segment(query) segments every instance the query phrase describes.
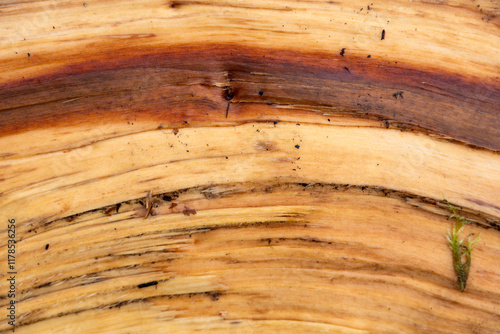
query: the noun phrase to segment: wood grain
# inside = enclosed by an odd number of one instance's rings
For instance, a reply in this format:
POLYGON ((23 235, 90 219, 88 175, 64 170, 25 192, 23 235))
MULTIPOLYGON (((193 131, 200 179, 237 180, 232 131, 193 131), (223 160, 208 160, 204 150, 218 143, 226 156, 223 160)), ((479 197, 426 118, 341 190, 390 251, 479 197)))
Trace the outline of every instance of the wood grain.
MULTIPOLYGON (((341 1, 234 1, 212 0, 182 1, 4 1, 0 6, 0 219, 0 250, 7 255, 7 220, 16 220, 16 333, 124 333, 175 332, 291 333, 314 332, 357 333, 495 333, 500 327, 500 153, 500 3, 493 1, 383 1, 368 3, 341 1), (467 290, 459 292, 445 235, 452 225, 443 195, 470 221, 463 236, 481 233, 481 241, 473 253, 467 290), (146 203, 149 191, 154 195, 152 203, 146 203), (145 220, 148 204, 154 207, 145 220)), ((4 311, 10 302, 6 255, 0 278, 0 306, 4 311)), ((5 315, 0 320, 0 332, 13 330, 5 315)))

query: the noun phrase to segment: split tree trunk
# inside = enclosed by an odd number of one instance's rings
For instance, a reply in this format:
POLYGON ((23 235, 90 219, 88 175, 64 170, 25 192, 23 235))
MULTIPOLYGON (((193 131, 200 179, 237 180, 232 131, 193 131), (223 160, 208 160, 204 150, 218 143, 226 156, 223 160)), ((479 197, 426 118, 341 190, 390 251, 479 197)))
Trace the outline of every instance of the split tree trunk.
MULTIPOLYGON (((2 315, 14 299, 16 333, 232 332, 236 333, 367 332, 402 333, 492 333, 500 329, 500 80, 500 11, 498 2, 457 0, 453 2, 399 1, 356 3, 349 1, 220 1, 44 1, 0 3, 0 187, 2 270, 0 289, 2 315), (474 223, 466 226, 463 236, 481 233, 481 241, 474 252, 466 292, 459 291, 446 235, 452 225, 443 195, 474 223), (8 220, 15 226, 15 264, 8 268, 8 220), (15 297, 9 296, 9 280, 13 275, 15 297)), ((0 331, 12 330, 8 316, 1 317, 0 331)))

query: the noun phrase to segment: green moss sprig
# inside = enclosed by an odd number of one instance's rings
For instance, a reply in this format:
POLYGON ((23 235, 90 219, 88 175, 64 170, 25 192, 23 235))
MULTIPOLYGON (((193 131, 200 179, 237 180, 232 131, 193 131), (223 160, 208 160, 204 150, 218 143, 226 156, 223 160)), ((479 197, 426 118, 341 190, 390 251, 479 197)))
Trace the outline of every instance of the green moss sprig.
POLYGON ((455 207, 443 197, 444 200, 452 214, 449 218, 455 218, 452 230, 448 232, 446 237, 449 243, 449 247, 452 251, 454 269, 458 277, 457 284, 462 293, 465 289, 471 263, 471 252, 477 245, 480 240, 480 233, 477 238, 473 239, 469 236, 466 243, 464 245, 464 239, 459 238, 460 233, 464 230, 464 225, 470 223, 466 218, 457 214, 455 207))

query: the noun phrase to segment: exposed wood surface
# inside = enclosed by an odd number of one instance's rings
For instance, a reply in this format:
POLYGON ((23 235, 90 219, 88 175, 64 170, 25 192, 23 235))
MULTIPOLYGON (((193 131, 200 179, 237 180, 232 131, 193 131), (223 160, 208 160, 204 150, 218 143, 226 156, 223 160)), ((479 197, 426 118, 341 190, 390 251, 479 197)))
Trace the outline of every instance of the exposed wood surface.
MULTIPOLYGON (((365 333, 496 333, 500 327, 500 4, 495 1, 385 1, 362 3, 346 1, 110 1, 4 1, 0 6, 0 247, 7 255, 7 220, 16 220, 16 333, 129 333, 172 332, 291 333, 314 332, 365 333), (472 254, 472 265, 465 292, 458 290, 450 251, 445 236, 452 224, 443 194, 470 222, 463 235, 481 233, 481 241, 472 254)), ((3 311, 10 304, 7 259, 5 255, 0 278, 0 305, 3 311)), ((1 316, 0 331, 12 331, 7 317, 1 316)))

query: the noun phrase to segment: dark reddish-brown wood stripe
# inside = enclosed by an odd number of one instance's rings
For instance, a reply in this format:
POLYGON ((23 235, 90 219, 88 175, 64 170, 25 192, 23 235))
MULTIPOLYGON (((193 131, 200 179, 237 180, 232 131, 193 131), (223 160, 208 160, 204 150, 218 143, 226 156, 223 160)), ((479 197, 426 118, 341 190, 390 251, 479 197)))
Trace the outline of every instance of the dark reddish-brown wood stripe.
MULTIPOLYGON (((337 55, 271 50, 230 45, 198 45, 160 50, 144 50, 138 55, 122 54, 97 58, 62 68, 55 72, 38 77, 3 84, 0 88, 0 131, 4 134, 51 126, 64 126, 81 123, 93 124, 150 119, 166 127, 177 127, 185 122, 244 122, 258 118, 259 108, 246 108, 251 104, 292 105, 299 109, 320 110, 335 115, 347 114, 353 116, 391 120, 415 129, 454 139, 471 145, 500 151, 500 85, 498 81, 482 82, 478 79, 434 70, 414 68, 373 58, 359 58, 337 55), (231 103, 228 120, 225 116, 229 101, 231 103)), ((278 112, 295 113, 293 108, 278 112)))

